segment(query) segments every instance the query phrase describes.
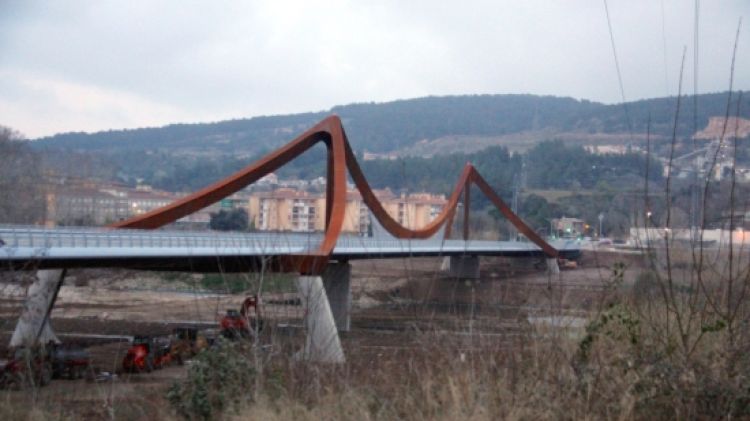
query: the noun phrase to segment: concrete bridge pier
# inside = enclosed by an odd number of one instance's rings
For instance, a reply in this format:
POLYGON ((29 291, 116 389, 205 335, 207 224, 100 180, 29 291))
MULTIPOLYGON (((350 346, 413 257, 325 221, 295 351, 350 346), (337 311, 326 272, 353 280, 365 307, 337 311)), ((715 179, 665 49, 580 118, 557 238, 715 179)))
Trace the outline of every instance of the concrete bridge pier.
POLYGON ((351 309, 352 305, 351 282, 351 264, 347 262, 341 263, 335 262, 329 264, 323 274, 323 281, 325 290, 331 309, 337 330, 340 332, 345 331, 349 331, 351 327, 351 309))
POLYGON ((448 272, 449 276, 462 279, 480 279, 479 264, 479 256, 464 255, 462 256, 451 256, 444 259, 441 269, 448 272))
POLYGON ((557 258, 545 258, 546 262, 548 271, 549 274, 554 275, 559 275, 560 271, 557 258))
POLYGON ((322 276, 308 276, 300 275, 297 279, 297 286, 305 313, 304 320, 306 331, 305 345, 298 357, 307 361, 330 363, 343 363, 345 359, 339 336, 339 331, 348 331, 350 327, 351 299, 351 265, 347 263, 331 263, 326 269, 322 276))
POLYGON ((65 275, 65 270, 61 269, 37 270, 37 278, 28 289, 26 301, 10 341, 9 347, 31 346, 52 341, 59 343, 60 341, 52 330, 49 323, 50 314, 57 298, 58 293, 63 283, 65 275))

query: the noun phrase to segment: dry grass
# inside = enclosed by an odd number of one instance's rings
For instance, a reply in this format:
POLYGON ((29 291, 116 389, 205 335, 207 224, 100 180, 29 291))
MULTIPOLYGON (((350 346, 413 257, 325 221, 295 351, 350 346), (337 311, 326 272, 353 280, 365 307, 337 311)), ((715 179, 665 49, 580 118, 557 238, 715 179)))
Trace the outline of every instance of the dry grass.
POLYGON ((571 335, 569 330, 554 328, 535 328, 503 345, 477 337, 447 342, 444 336, 428 332, 419 333, 419 347, 374 355, 350 353, 348 362, 342 367, 319 366, 299 363, 282 356, 266 358, 259 368, 254 387, 247 390, 235 405, 210 415, 215 417, 234 419, 343 419, 478 420, 501 419, 713 419, 750 417, 750 391, 747 386, 750 374, 750 360, 738 350, 749 348, 746 335, 729 342, 726 329, 704 332, 704 338, 691 356, 683 355, 674 341, 656 336, 661 330, 650 325, 659 321, 641 319, 642 307, 656 305, 653 300, 616 289, 611 292, 602 311, 593 316, 582 335, 571 335), (735 342, 734 352, 725 345, 735 342))
MULTIPOLYGON (((0 417, 7 419, 279 419, 448 420, 529 419, 741 419, 750 417, 750 358, 745 351, 750 348, 747 322, 737 323, 731 332, 708 315, 700 322, 689 326, 696 347, 687 354, 681 346, 680 330, 674 330, 675 317, 659 298, 656 275, 648 272, 636 277, 624 272, 641 269, 620 265, 602 271, 604 278, 595 301, 586 305, 590 315, 584 328, 528 325, 499 340, 500 329, 490 329, 494 317, 497 325, 513 320, 526 320, 526 314, 482 314, 472 334, 444 335, 445 326, 466 327, 467 314, 455 314, 456 323, 437 325, 437 319, 422 320, 419 328, 409 332, 409 346, 375 348, 348 341, 347 363, 341 366, 314 365, 293 360, 292 350, 275 347, 273 353, 232 343, 208 351, 187 368, 187 376, 170 388, 168 384, 132 385, 130 392, 74 403, 41 397, 20 399, 18 391, 1 393, 0 417), (426 323, 436 323, 433 331, 426 323)), ((530 295, 513 300, 543 308, 551 315, 569 315, 571 302, 562 298, 571 292, 563 289, 523 288, 530 295)), ((689 287, 690 255, 674 255, 673 265, 679 267, 674 277, 678 301, 705 293, 689 287)), ((566 281, 576 283, 576 271, 565 273, 566 281)), ((586 289, 577 301, 594 293, 586 289)), ((720 285, 719 278, 705 285, 720 285)))

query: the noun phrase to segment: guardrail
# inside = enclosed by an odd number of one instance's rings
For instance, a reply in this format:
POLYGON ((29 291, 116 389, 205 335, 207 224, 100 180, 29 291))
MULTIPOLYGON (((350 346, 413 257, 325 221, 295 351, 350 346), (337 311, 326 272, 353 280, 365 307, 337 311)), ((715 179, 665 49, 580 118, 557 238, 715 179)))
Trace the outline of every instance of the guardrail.
MULTIPOLYGON (((242 233, 207 231, 203 232, 188 232, 153 230, 117 230, 102 228, 87 228, 65 227, 47 228, 35 226, 6 226, 0 226, 0 237, 8 247, 48 248, 52 247, 83 248, 95 247, 138 248, 264 248, 315 249, 323 238, 322 233, 242 233)), ((413 242, 425 245, 438 245, 442 243, 441 239, 418 240, 407 240, 351 236, 343 236, 338 239, 337 247, 400 247, 413 242)))
MULTIPOLYGON (((0 238, 5 242, 5 247, 26 248, 135 248, 242 249, 265 250, 283 253, 296 253, 316 249, 323 238, 323 233, 247 233, 204 231, 183 231, 149 230, 66 227, 47 228, 38 226, 0 225, 0 238)), ((446 248, 491 249, 502 247, 525 250, 539 250, 535 244, 528 242, 515 242, 468 240, 444 240, 440 238, 424 239, 403 239, 376 237, 364 237, 352 235, 339 237, 336 250, 369 249, 395 249, 408 250, 416 248, 429 248, 439 250, 446 248)), ((561 250, 570 249, 580 249, 580 244, 570 241, 553 241, 554 246, 561 250)))

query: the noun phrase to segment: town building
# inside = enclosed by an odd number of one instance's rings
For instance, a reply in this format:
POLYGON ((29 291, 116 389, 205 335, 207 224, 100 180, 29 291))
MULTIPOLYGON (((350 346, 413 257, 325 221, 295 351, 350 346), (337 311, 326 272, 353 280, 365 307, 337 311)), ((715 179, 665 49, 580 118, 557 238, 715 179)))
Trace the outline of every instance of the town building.
POLYGON ((389 215, 402 225, 411 229, 419 229, 424 227, 437 217, 447 202, 443 195, 434 195, 427 193, 402 194, 398 196, 387 196, 391 191, 386 191, 383 196, 379 197, 389 215))
POLYGON ((640 147, 631 145, 627 145, 599 144, 601 145, 594 144, 589 145, 585 145, 583 146, 586 151, 592 154, 599 155, 623 155, 631 153, 639 153, 643 152, 640 147))
MULTIPOLYGON (((251 226, 260 231, 281 231, 304 232, 323 231, 325 227, 325 210, 326 204, 325 195, 321 193, 314 193, 288 188, 282 188, 269 192, 255 192, 250 195, 248 210, 251 220, 251 226)), ((411 229, 418 229, 427 225, 441 212, 447 201, 443 195, 434 195, 427 193, 420 193, 395 195, 389 189, 373 191, 388 214, 401 224, 411 229)), ((369 210, 356 189, 350 189, 347 193, 344 222, 342 228, 343 232, 365 235, 369 232, 371 221, 369 210)))
POLYGON ((561 217, 563 218, 556 218, 551 220, 551 226, 552 236, 558 238, 574 238, 582 236, 585 234, 588 227, 583 220, 576 218, 561 217))
POLYGON ((290 188, 282 188, 269 192, 256 192, 251 194, 249 198, 248 212, 252 228, 262 231, 282 231, 307 232, 323 230, 325 226, 325 198, 321 195, 290 188))
POLYGON ((130 187, 109 183, 98 183, 88 180, 63 180, 47 188, 46 199, 46 225, 50 226, 59 225, 86 225, 91 226, 108 224, 148 212, 153 209, 167 205, 179 197, 175 194, 162 191, 154 190, 147 186, 130 187))
MULTIPOLYGON (((171 203, 185 195, 156 190, 148 186, 130 187, 112 183, 99 183, 89 180, 74 180, 67 179, 59 182, 47 190, 47 225, 74 225, 97 226, 106 225, 148 212, 171 203)), ((291 187, 281 187, 271 191, 239 192, 177 221, 170 227, 186 229, 209 229, 211 214, 226 210, 244 209, 248 215, 250 229, 261 231, 317 232, 325 230, 326 199, 324 194, 291 187)), ((425 193, 402 194, 397 195, 388 189, 373 191, 387 213, 399 223, 411 229, 422 228, 431 222, 440 213, 447 202, 444 196, 425 193)), ((371 219, 370 212, 358 190, 351 188, 347 192, 343 232, 367 235, 371 230, 371 219)))

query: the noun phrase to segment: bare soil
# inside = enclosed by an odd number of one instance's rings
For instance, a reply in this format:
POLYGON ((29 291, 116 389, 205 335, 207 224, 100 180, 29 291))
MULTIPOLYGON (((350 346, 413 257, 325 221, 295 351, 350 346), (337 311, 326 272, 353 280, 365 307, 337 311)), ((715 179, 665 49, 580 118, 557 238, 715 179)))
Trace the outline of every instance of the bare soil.
MULTIPOLYGON (((482 259, 480 281, 453 280, 440 272, 441 258, 420 258, 354 262, 352 273, 353 310, 351 331, 342 333, 341 338, 348 360, 353 364, 377 364, 380 359, 390 360, 419 346, 423 332, 439 333, 443 339, 470 353, 477 341, 490 341, 513 348, 515 340, 530 329, 536 319, 549 316, 552 308, 556 314, 583 317, 606 299, 605 291, 612 277, 611 264, 618 256, 583 259, 583 267, 552 276, 534 267, 537 262, 513 262, 502 259, 482 259)), ((143 419, 171 415, 165 393, 172 382, 185 376, 185 366, 173 366, 150 373, 136 374, 119 373, 119 367, 129 344, 124 338, 92 338, 84 335, 132 336, 137 335, 168 335, 176 326, 216 327, 220 316, 229 308, 238 308, 244 296, 198 292, 164 291, 118 288, 116 280, 127 280, 126 285, 140 285, 138 278, 149 274, 113 272, 111 282, 107 282, 107 271, 96 271, 95 280, 63 286, 52 315, 51 324, 65 341, 86 345, 91 353, 96 371, 119 374, 102 381, 72 380, 54 380, 50 386, 34 391, 0 391, 7 412, 35 406, 63 418, 114 418, 143 419), (121 412, 111 414, 114 401, 121 412)), ((294 293, 264 295, 264 313, 269 326, 261 340, 274 352, 292 353, 303 346, 304 333, 301 328, 302 309, 293 303, 294 293)), ((24 290, 17 284, 7 282, 0 287, 0 355, 5 355, 7 344, 21 306, 24 290)), ((631 283, 637 274, 637 262, 630 262, 624 282, 631 283)), ((79 280, 86 277, 85 273, 76 275, 79 280)))

